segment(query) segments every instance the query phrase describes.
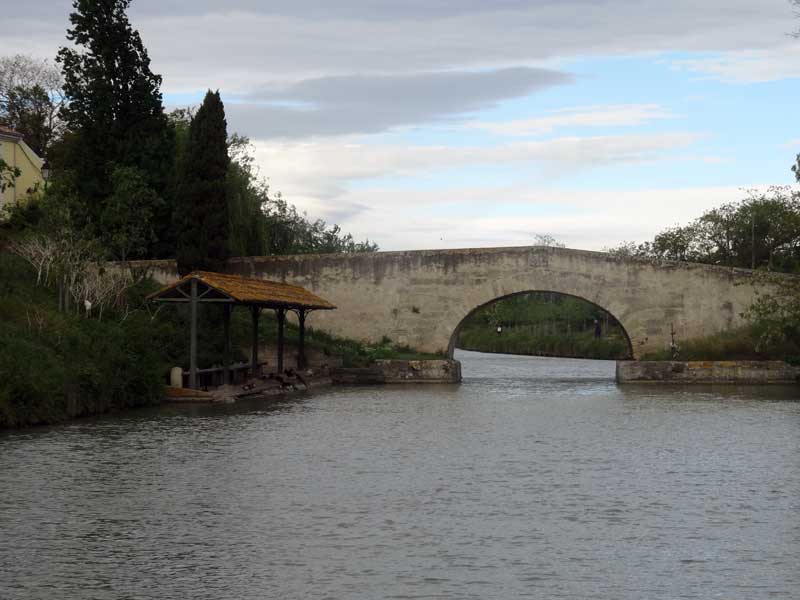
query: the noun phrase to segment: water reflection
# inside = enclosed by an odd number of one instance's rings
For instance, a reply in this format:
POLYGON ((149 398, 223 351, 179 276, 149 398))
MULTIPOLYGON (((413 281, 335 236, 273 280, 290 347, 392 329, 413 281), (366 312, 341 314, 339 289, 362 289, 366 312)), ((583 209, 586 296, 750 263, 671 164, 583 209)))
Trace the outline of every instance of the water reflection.
POLYGON ((463 354, 465 381, 461 386, 337 388, 316 397, 219 407, 169 408, 79 422, 62 427, 0 435, 0 598, 514 598, 792 598, 800 596, 800 404, 796 387, 713 387, 615 386, 612 363, 463 354))

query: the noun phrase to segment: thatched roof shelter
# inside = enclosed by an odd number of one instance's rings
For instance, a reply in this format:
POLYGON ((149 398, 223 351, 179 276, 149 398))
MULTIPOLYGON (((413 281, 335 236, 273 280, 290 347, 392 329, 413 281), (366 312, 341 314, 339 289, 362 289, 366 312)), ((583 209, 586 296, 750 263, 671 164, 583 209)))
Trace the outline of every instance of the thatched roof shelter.
POLYGON ((264 308, 275 310, 278 323, 278 373, 283 371, 284 334, 286 311, 291 310, 297 314, 300 329, 299 344, 299 360, 301 368, 305 363, 304 346, 305 320, 308 313, 315 310, 331 310, 337 308, 331 303, 300 286, 279 282, 204 271, 195 271, 148 296, 149 301, 171 303, 189 303, 191 308, 189 387, 196 387, 197 357, 197 306, 200 302, 221 304, 224 309, 225 345, 225 381, 229 382, 230 350, 230 313, 235 306, 247 306, 251 312, 253 325, 252 336, 251 377, 258 377, 258 328, 260 312, 264 308))
POLYGON ((204 302, 226 302, 251 305, 259 305, 266 308, 277 308, 315 310, 331 310, 337 307, 302 287, 281 282, 203 271, 196 271, 150 295, 148 299, 159 301, 190 302, 191 281, 195 280, 203 286, 197 301, 204 302))

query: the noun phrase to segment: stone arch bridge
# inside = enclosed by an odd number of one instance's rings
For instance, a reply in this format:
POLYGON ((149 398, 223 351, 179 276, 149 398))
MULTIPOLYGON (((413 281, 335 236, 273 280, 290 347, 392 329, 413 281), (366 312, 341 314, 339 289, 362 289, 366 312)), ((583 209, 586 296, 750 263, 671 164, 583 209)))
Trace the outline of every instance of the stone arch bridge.
MULTIPOLYGON (((546 247, 493 248, 238 258, 230 260, 227 272, 245 276, 283 281, 304 286, 335 304, 339 310, 311 315, 309 325, 336 335, 375 343, 384 338, 428 352, 452 353, 460 325, 469 314, 481 306, 507 296, 530 291, 546 291, 572 295, 594 303, 616 317, 628 335, 633 357, 669 347, 673 327, 677 341, 719 332, 742 323, 741 314, 755 298, 751 271, 691 263, 638 261, 616 258, 605 253, 546 247)), ((154 278, 167 285, 178 278, 172 261, 149 261, 154 278)))

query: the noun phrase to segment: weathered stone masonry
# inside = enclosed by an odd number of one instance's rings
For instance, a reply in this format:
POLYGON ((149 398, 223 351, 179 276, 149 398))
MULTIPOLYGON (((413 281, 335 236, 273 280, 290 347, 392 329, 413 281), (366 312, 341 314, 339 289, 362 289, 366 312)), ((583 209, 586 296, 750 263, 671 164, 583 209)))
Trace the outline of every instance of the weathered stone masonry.
MULTIPOLYGON (((628 334, 634 358, 645 352, 669 347, 671 324, 679 341, 715 333, 742 324, 741 314, 754 299, 751 271, 698 264, 669 262, 653 263, 618 259, 604 253, 544 247, 499 248, 240 258, 230 260, 228 273, 296 283, 332 301, 339 310, 312 314, 309 325, 345 337, 374 342, 386 336, 396 342, 429 352, 451 352, 459 324, 475 309, 498 298, 529 291, 548 291, 573 295, 597 304, 617 318, 628 334)), ((178 277, 171 261, 151 261, 154 276, 166 285, 178 277)))

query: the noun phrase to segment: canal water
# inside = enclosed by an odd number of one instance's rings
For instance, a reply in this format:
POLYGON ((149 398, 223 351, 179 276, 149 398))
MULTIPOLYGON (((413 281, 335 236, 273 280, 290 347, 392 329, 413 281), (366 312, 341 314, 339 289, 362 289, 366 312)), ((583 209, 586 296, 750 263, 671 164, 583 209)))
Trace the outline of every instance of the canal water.
POLYGON ((460 386, 334 388, 313 397, 212 408, 163 408, 82 421, 59 427, 0 434, 0 595, 1 599, 347 599, 414 598, 727 599, 800 598, 800 393, 792 387, 713 387, 615 386, 612 363, 461 353, 465 380, 460 386))

